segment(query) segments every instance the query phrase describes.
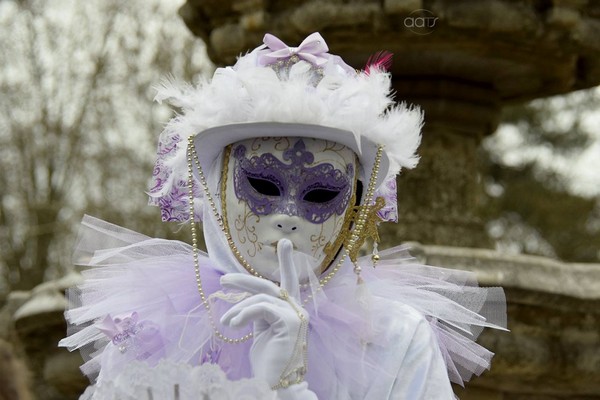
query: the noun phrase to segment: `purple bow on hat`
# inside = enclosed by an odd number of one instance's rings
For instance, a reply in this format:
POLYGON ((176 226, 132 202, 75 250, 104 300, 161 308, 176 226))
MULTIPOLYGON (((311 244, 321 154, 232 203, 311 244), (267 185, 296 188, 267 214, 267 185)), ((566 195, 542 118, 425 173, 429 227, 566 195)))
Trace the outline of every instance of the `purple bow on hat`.
POLYGON ((290 47, 277 37, 271 34, 266 34, 263 39, 263 42, 268 49, 263 50, 259 56, 258 61, 259 65, 266 66, 274 63, 280 60, 288 59, 294 55, 316 66, 321 66, 327 62, 330 55, 327 53, 329 49, 326 43, 320 34, 315 32, 310 35, 297 47, 290 47))

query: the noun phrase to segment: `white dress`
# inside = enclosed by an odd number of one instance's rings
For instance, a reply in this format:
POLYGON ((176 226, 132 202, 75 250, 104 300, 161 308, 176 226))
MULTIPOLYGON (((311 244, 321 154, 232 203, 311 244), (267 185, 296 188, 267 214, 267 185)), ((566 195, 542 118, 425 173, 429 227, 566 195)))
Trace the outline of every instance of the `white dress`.
MULTIPOLYGON (((505 324, 505 302, 502 288, 478 288, 472 273, 426 266, 416 262, 402 246, 381 252, 381 260, 376 269, 370 268, 370 259, 362 259, 364 283, 358 284, 350 263, 344 264, 328 284, 316 290, 314 285, 303 289, 303 296, 313 295, 303 304, 310 317, 308 340, 308 370, 300 389, 280 391, 279 396, 286 399, 304 399, 308 389, 320 399, 359 400, 408 399, 455 399, 450 381, 461 383, 488 368, 493 354, 474 341, 484 327, 502 328, 505 324)), ((239 382, 265 390, 265 382, 243 381, 253 376, 248 354, 251 343, 227 344, 215 339, 206 309, 202 306, 195 279, 191 247, 181 242, 153 239, 90 217, 85 217, 76 254, 90 267, 83 271, 84 283, 69 291, 71 306, 66 314, 71 334, 59 344, 72 350, 80 349, 86 361, 81 370, 97 385, 86 392, 85 398, 104 399, 113 398, 120 384, 143 392, 139 398, 145 399, 154 389, 148 383, 165 386, 164 370, 176 371, 175 382, 179 399, 196 398, 200 389, 188 378, 208 364, 218 365, 227 378, 213 380, 214 384, 233 390, 240 387, 239 382)), ((232 304, 220 287, 219 278, 229 272, 226 261, 217 263, 214 255, 201 254, 199 263, 205 292, 211 299, 211 311, 216 321, 232 304)), ((226 336, 240 337, 250 332, 251 327, 241 331, 219 327, 226 336)), ((267 398, 264 393, 251 397, 252 390, 241 390, 249 398, 267 398)), ((208 398, 230 398, 224 392, 208 398)), ((206 393, 215 387, 205 387, 206 393)))

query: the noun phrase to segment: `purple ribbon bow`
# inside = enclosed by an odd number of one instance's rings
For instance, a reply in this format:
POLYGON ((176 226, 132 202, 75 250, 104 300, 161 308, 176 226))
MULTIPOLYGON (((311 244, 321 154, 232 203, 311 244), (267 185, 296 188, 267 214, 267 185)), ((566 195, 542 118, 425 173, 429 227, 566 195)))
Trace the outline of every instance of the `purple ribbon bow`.
POLYGON ((274 63, 280 60, 288 59, 295 55, 301 59, 307 61, 316 66, 320 66, 327 63, 330 55, 327 52, 329 49, 326 43, 320 34, 316 32, 310 35, 297 47, 290 47, 278 38, 271 34, 266 34, 263 39, 264 43, 269 50, 263 50, 259 56, 258 61, 261 66, 266 66, 274 63))
POLYGON ((139 321, 139 316, 137 312, 132 313, 112 318, 109 314, 102 321, 96 325, 98 329, 111 339, 112 343, 118 348, 121 353, 125 353, 132 346, 136 349, 137 359, 145 359, 162 346, 162 341, 158 332, 158 327, 150 321, 139 321))
POLYGON ((113 318, 108 314, 103 321, 97 325, 98 329, 108 336, 115 345, 120 345, 132 338, 143 328, 143 323, 138 323, 139 317, 137 312, 132 313, 124 316, 113 318))

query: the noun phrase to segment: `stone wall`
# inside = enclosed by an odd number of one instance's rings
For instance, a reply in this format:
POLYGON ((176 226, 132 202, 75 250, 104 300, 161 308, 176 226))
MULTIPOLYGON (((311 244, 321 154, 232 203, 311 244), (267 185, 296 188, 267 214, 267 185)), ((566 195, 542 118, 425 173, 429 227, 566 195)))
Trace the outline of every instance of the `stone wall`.
MULTIPOLYGON (((515 255, 503 255, 493 250, 413 244, 411 253, 425 264, 474 271, 483 286, 501 286, 505 289, 508 305, 508 332, 485 330, 479 342, 496 353, 490 370, 468 383, 465 389, 455 387, 456 392, 462 400, 591 400, 600 398, 600 264, 569 264, 542 257, 515 255)), ((77 352, 70 353, 55 346, 66 332, 62 312, 66 302, 62 294, 63 289, 79 280, 73 275, 62 280, 46 283, 28 293, 17 293, 19 307, 13 308, 12 317, 24 349, 33 378, 33 389, 40 400, 77 399, 88 383, 77 368, 83 361, 77 352)), ((16 399, 28 400, 27 396, 16 399)))
POLYGON ((456 390, 462 400, 506 399, 523 400, 600 399, 600 264, 569 264, 542 257, 518 255, 503 255, 491 250, 462 248, 442 246, 424 246, 416 245, 414 253, 430 265, 442 265, 453 268, 470 270, 476 273, 481 284, 489 286, 501 286, 505 289, 508 306, 508 326, 510 332, 485 330, 479 342, 496 353, 490 371, 472 381, 465 390, 456 390))

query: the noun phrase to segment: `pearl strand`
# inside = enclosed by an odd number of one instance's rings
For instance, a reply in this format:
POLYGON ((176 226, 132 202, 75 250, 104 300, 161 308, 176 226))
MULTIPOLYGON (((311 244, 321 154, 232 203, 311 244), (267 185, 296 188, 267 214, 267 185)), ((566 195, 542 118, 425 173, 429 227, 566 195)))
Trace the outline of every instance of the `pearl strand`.
MULTIPOLYGON (((187 150, 188 174, 189 207, 193 254, 193 260, 195 271, 195 277, 198 290, 202 303, 207 311, 210 324, 216 337, 221 340, 229 344, 238 344, 250 340, 253 336, 253 331, 239 338, 230 338, 226 336, 219 330, 212 314, 208 300, 204 292, 201 279, 198 256, 198 246, 197 233, 195 221, 193 185, 193 176, 192 153, 197 160, 193 145, 193 138, 190 137, 187 150)), ((208 193, 205 179, 199 168, 201 182, 205 188, 205 192, 208 193)), ((212 208, 216 211, 214 204, 211 197, 208 198, 212 208)))

